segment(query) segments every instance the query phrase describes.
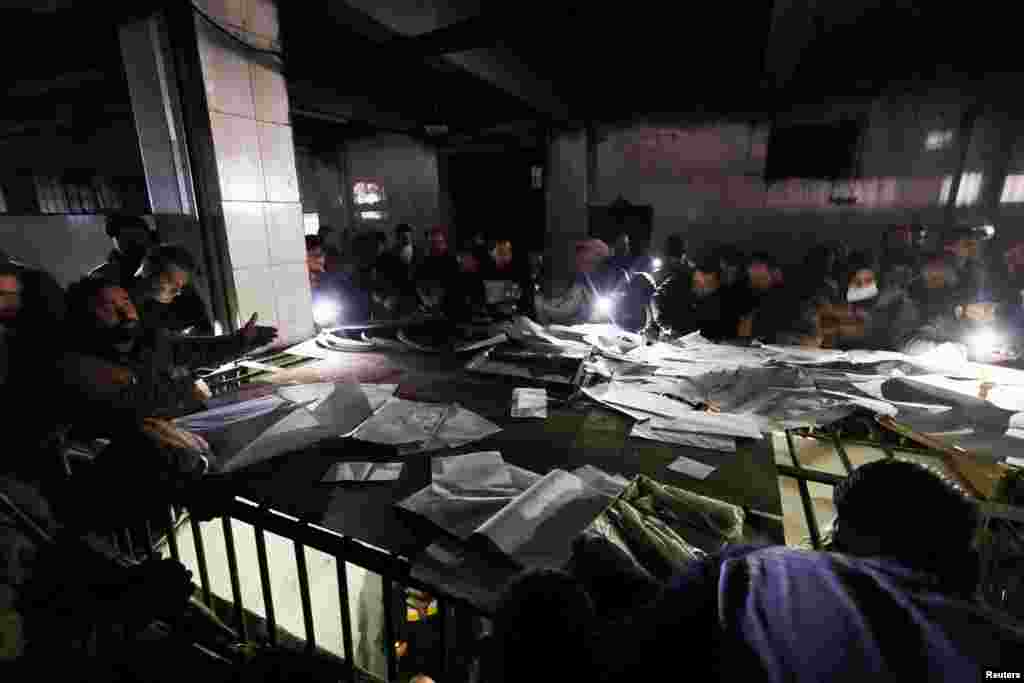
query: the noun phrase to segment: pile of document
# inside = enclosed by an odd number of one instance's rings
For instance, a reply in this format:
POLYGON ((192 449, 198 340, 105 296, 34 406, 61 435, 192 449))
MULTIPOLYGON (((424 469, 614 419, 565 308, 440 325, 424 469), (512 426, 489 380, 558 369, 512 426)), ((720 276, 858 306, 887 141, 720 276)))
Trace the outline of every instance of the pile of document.
POLYGON ((432 483, 400 503, 401 507, 428 519, 457 538, 475 543, 481 543, 510 559, 515 565, 526 568, 563 568, 570 558, 572 541, 610 505, 614 497, 629 484, 625 479, 609 475, 593 467, 584 467, 572 472, 556 469, 543 476, 506 463, 498 452, 482 452, 465 455, 434 459, 432 483))
POLYGON ((433 404, 402 400, 393 396, 398 385, 357 384, 338 382, 280 387, 273 395, 209 410, 177 420, 176 426, 202 434, 214 450, 217 468, 223 471, 234 471, 285 453, 296 451, 330 438, 353 438, 377 444, 400 446, 400 452, 409 453, 459 447, 501 431, 499 426, 456 404, 433 404))

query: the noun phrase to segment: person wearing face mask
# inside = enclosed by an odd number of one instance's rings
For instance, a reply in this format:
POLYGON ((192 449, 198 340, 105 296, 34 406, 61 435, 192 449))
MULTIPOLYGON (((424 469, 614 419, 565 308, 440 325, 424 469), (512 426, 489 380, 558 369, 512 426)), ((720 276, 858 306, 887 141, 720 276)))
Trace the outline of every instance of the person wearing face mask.
POLYGON ((822 313, 822 330, 827 346, 837 348, 900 350, 912 332, 919 324, 920 316, 916 305, 904 291, 896 288, 880 290, 876 267, 868 255, 854 253, 849 257, 846 284, 845 303, 826 305, 822 313))
MULTIPOLYGON (((238 333, 216 337, 186 337, 173 335, 164 329, 144 326, 129 293, 118 282, 87 277, 68 288, 67 347, 55 365, 62 391, 55 392, 63 409, 62 422, 90 431, 104 431, 116 424, 138 424, 145 418, 174 418, 200 408, 200 397, 192 374, 195 368, 218 365, 240 356, 250 349, 268 344, 276 337, 276 328, 256 325, 255 315, 238 333)), ((104 438, 102 432, 90 438, 104 438)))
POLYGON ((196 270, 196 264, 188 250, 176 244, 160 244, 150 249, 144 258, 129 288, 144 326, 164 329, 175 334, 203 335, 208 336, 215 332, 205 303, 192 284, 196 270))

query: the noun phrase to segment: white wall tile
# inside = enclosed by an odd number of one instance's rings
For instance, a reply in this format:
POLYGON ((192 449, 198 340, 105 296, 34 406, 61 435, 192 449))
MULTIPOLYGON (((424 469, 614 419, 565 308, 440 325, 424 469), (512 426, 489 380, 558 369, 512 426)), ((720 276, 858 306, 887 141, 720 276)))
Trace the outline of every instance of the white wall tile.
POLYGON ((252 33, 276 41, 279 36, 279 21, 276 0, 243 0, 243 28, 252 33))
POLYGON ((244 16, 244 0, 199 0, 198 5, 209 15, 213 18, 236 27, 242 27, 244 16))
POLYGON ((250 318, 253 313, 258 313, 259 324, 268 325, 278 325, 275 295, 275 289, 270 268, 263 266, 254 267, 234 269, 234 279, 238 305, 239 324, 243 324, 250 318))
POLYGON ((266 266, 270 264, 268 242, 267 223, 262 202, 223 202, 223 207, 232 268, 247 268, 253 266, 266 266))
POLYGON ((314 330, 313 325, 311 293, 305 263, 271 266, 276 293, 276 306, 278 311, 279 335, 282 339, 295 340, 312 335, 314 330))
POLYGON ((260 151, 260 138, 257 121, 215 112, 211 112, 212 127, 223 201, 266 201, 266 186, 264 182, 260 151))
POLYGON ((249 65, 251 71, 255 104, 255 118, 261 121, 277 123, 286 125, 290 123, 289 118, 289 104, 286 83, 283 74, 276 70, 252 61, 249 65))
POLYGON ((302 206, 298 203, 265 203, 270 264, 284 264, 305 263, 305 245, 302 206))
POLYGON ((299 202, 300 199, 295 161, 295 153, 291 127, 277 124, 258 122, 259 147, 266 187, 266 200, 273 202, 299 202))
POLYGON ((249 62, 241 48, 231 42, 203 22, 199 34, 200 53, 203 70, 204 82, 209 106, 211 110, 251 118, 255 117, 252 80, 249 69, 249 62))

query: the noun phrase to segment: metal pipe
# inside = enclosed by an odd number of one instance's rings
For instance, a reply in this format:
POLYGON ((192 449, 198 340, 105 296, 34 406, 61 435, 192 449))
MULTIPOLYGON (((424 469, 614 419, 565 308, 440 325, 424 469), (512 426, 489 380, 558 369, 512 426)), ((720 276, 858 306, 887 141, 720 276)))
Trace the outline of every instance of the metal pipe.
POLYGON ((786 430, 785 434, 790 455, 794 465, 794 469, 801 475, 797 477, 797 484, 804 510, 813 549, 820 550, 821 546, 821 540, 813 505, 805 478, 806 474, 797 457, 790 429, 786 430))
POLYGON ((180 562, 180 550, 178 544, 176 535, 177 527, 173 508, 168 506, 167 510, 168 514, 166 532, 166 540, 172 559, 180 562))
POLYGON ((189 521, 191 527, 196 555, 197 563, 200 575, 201 585, 204 604, 208 607, 212 607, 210 584, 204 544, 200 525, 194 518, 190 517, 189 521))
POLYGON ((305 651, 311 654, 315 649, 316 645, 310 593, 308 572, 303 544, 298 541, 294 541, 294 545, 298 574, 301 601, 306 637, 305 651))
POLYGON ((398 671, 397 666, 396 638, 393 609, 393 586, 392 579, 387 576, 382 576, 382 602, 384 610, 385 641, 386 649, 386 677, 388 681, 396 680, 398 671))
POLYGON ((234 613, 237 631, 243 641, 247 640, 247 633, 243 602, 238 571, 238 565, 231 521, 230 517, 223 517, 221 521, 224 536, 232 593, 234 613))
POLYGON ((852 474, 853 468, 840 438, 837 432, 833 431, 832 434, 835 449, 846 470, 847 474, 852 474))
POLYGON ((254 524, 254 530, 257 554, 266 621, 269 641, 272 646, 277 646, 277 631, 276 620, 273 602, 264 529, 254 524))
POLYGON ((353 643, 349 596, 347 582, 347 569, 346 562, 342 556, 335 555, 338 579, 342 634, 342 641, 348 673, 348 680, 356 681, 355 658, 353 643))

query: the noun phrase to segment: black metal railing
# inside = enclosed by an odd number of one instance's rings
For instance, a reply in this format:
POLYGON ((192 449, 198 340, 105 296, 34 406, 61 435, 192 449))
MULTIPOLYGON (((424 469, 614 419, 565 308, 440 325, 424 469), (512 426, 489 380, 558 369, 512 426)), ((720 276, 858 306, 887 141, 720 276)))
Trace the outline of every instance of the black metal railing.
MULTIPOLYGON (((221 520, 232 599, 232 627, 241 642, 249 637, 242 594, 241 578, 232 519, 252 526, 256 550, 268 644, 277 647, 279 627, 276 618, 266 537, 268 532, 293 542, 303 619, 305 651, 312 655, 317 647, 308 568, 305 551, 307 547, 333 557, 337 566, 342 650, 344 654, 341 676, 351 682, 371 675, 356 666, 347 566, 351 564, 379 575, 383 586, 381 605, 384 620, 386 677, 388 681, 398 680, 398 658, 395 650, 396 632, 394 603, 396 586, 416 588, 432 594, 437 601, 438 614, 436 628, 440 629, 439 675, 450 681, 459 642, 451 636, 449 625, 457 610, 461 618, 483 616, 464 601, 440 595, 435 588, 421 584, 410 577, 411 564, 407 559, 238 497, 221 520)), ((119 531, 117 548, 128 557, 136 560, 165 548, 172 558, 181 561, 178 533, 183 524, 190 525, 200 585, 201 601, 209 608, 214 609, 214 598, 202 528, 197 521, 171 508, 163 535, 151 543, 142 543, 138 529, 119 531)))

